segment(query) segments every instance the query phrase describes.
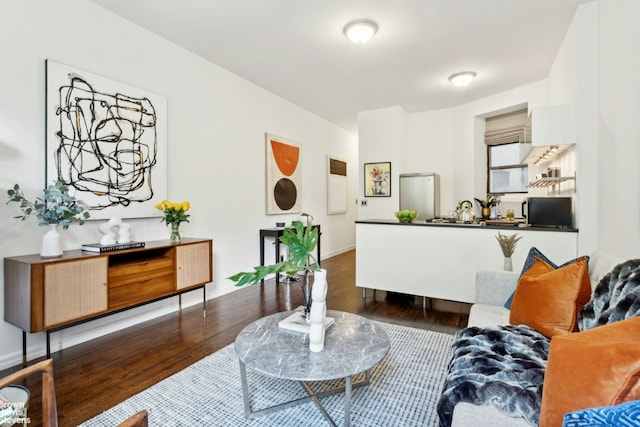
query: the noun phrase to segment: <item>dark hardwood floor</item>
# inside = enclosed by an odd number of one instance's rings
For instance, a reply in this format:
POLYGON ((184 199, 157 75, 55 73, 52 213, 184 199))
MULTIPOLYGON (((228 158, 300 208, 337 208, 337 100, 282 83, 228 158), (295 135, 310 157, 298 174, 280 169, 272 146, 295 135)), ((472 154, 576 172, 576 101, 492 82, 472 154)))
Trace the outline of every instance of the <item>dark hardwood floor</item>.
MULTIPOLYGON (((56 394, 60 426, 75 426, 233 342, 240 330, 253 321, 266 315, 295 308, 304 302, 299 282, 283 283, 277 286, 272 279, 263 285, 246 287, 230 294, 208 301, 206 318, 202 318, 202 305, 196 305, 174 313, 53 353, 56 394)), ((444 332, 452 333, 466 325, 469 305, 448 303, 454 310, 423 308, 422 298, 387 293, 383 291, 367 291, 367 299, 362 299, 362 289, 355 286, 355 250, 322 261, 322 267, 327 269, 328 293, 327 308, 355 313, 376 320, 444 332)), ((26 384, 33 394, 28 414, 33 425, 40 425, 40 410, 41 404, 39 379, 33 379, 26 384)), ((16 367, 0 372, 1 377, 22 367, 16 367)))

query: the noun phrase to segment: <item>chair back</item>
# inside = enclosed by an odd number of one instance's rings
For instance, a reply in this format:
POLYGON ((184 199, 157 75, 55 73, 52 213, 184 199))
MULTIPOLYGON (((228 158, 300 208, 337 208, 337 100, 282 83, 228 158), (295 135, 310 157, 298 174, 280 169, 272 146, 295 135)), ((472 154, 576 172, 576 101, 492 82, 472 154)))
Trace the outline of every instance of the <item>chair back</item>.
POLYGON ((53 359, 47 359, 19 370, 0 379, 0 389, 19 382, 30 376, 42 373, 42 427, 58 427, 56 397, 55 392, 53 372, 53 359))
POLYGON ((135 414, 123 422, 117 427, 148 427, 148 414, 146 410, 142 410, 135 414))

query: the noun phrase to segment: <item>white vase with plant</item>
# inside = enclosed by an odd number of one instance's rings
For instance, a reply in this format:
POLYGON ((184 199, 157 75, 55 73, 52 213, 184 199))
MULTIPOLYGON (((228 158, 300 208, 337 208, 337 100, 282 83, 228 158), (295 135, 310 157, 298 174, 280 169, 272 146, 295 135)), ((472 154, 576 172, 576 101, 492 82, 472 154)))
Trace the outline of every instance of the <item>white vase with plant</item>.
POLYGON ((494 195, 489 192, 484 200, 477 198, 473 198, 481 207, 481 214, 483 219, 489 219, 491 215, 491 209, 499 205, 501 201, 494 195))
POLYGON ((42 198, 38 197, 33 202, 25 198, 24 194, 19 185, 15 184, 13 188, 8 190, 9 199, 7 203, 14 202, 20 203, 20 208, 24 214, 16 217, 25 220, 32 215, 37 218, 40 226, 48 226, 49 230, 43 237, 41 256, 46 257, 52 257, 61 256, 63 252, 61 239, 58 228, 61 226, 65 231, 74 222, 83 225, 85 220, 90 216, 89 209, 85 204, 69 194, 69 189, 63 180, 58 180, 43 190, 44 195, 42 198))
POLYGON ((517 234, 508 235, 503 235, 499 232, 495 239, 497 239, 504 256, 504 263, 503 267, 505 271, 513 271, 512 260, 512 256, 515 251, 518 242, 523 236, 518 237, 517 234))

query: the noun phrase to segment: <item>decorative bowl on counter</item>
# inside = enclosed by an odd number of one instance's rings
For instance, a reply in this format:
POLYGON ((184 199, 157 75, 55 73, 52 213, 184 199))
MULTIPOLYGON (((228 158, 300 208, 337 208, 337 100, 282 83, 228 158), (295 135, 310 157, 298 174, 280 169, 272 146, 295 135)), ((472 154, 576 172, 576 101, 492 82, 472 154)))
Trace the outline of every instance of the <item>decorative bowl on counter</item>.
POLYGON ((397 212, 396 211, 395 215, 398 220, 402 223, 411 223, 417 216, 418 215, 416 211, 412 210, 401 210, 397 212))

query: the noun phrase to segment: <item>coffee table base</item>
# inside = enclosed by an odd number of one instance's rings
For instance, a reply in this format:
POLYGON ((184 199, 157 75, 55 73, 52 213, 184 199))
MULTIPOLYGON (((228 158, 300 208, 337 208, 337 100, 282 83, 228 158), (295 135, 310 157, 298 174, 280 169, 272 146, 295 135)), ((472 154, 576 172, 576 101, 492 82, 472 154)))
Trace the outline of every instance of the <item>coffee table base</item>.
POLYGON ((345 414, 344 427, 350 427, 351 397, 352 389, 364 386, 370 384, 370 370, 365 371, 365 379, 354 383, 351 376, 345 377, 345 386, 333 388, 322 392, 314 392, 306 381, 300 381, 300 383, 308 394, 308 396, 303 397, 275 405, 256 411, 251 411, 251 404, 249 396, 248 384, 245 364, 239 360, 245 415, 246 419, 252 419, 281 410, 297 406, 312 400, 321 411, 327 420, 332 426, 336 427, 337 425, 319 399, 319 398, 337 393, 344 392, 345 394, 344 398, 345 414))

